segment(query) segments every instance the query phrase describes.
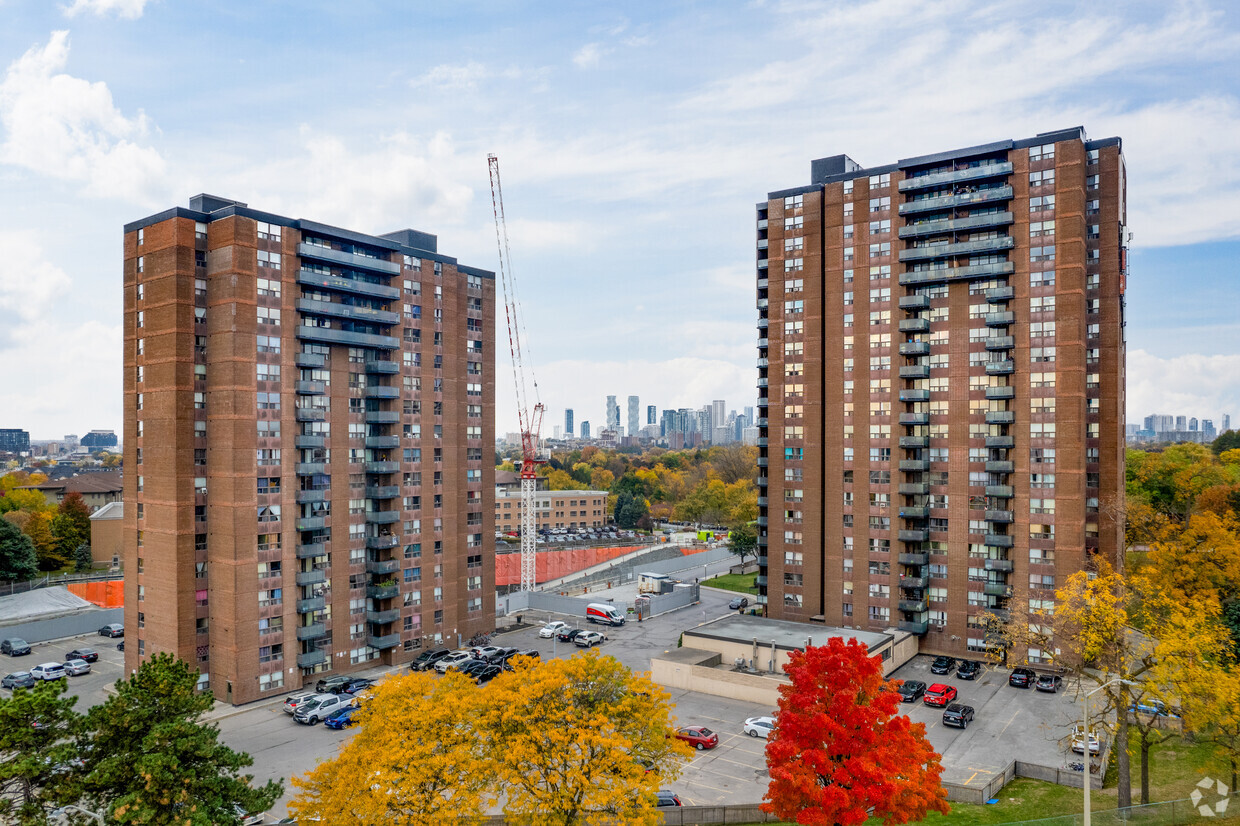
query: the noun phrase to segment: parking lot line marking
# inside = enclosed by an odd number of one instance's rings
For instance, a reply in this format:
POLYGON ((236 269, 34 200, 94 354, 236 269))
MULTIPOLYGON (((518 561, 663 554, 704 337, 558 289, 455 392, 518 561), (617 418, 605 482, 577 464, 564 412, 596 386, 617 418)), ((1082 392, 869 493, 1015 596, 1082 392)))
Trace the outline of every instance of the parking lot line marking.
POLYGON ((973 771, 975 772, 967 779, 963 783, 963 785, 970 785, 974 778, 976 778, 978 773, 977 771, 973 771))
POLYGON ((1020 709, 1019 708, 1014 711, 1012 716, 997 735, 997 739, 1002 737, 1008 728, 1020 713, 1020 709))

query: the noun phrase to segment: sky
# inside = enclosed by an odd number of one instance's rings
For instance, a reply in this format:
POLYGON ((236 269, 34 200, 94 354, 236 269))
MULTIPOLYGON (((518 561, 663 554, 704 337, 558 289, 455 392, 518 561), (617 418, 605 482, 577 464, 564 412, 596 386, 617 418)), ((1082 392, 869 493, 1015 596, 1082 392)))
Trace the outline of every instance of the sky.
MULTIPOLYGON (((438 235, 440 251, 474 267, 498 268, 487 168, 488 152, 500 157, 513 270, 526 332, 526 359, 547 410, 544 433, 562 422, 565 406, 598 428, 609 393, 661 408, 697 407, 719 398, 738 410, 756 399, 754 205, 770 191, 808 184, 810 159, 844 152, 866 167, 947 149, 1083 125, 1091 138, 1121 136, 1129 173, 1128 422, 1156 412, 1211 418, 1240 414, 1240 101, 1240 8, 1229 2, 1059 2, 1048 0, 768 0, 764 2, 399 2, 395 0, 214 0, 0 0, 0 427, 24 427, 38 440, 121 426, 122 225, 209 192, 273 212, 379 234, 408 226, 438 235)), ((497 433, 516 430, 514 393, 506 348, 497 346, 497 433)))

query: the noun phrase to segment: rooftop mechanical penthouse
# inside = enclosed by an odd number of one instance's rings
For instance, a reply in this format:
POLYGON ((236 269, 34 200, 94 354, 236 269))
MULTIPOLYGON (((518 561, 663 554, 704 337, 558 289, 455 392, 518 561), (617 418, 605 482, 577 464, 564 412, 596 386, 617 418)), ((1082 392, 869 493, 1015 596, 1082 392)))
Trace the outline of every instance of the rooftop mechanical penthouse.
POLYGON ((189 202, 124 227, 125 538, 127 670, 155 652, 169 651, 198 666, 202 684, 225 702, 242 703, 316 682, 320 675, 412 659, 424 645, 449 644, 494 627, 494 461, 494 275, 438 253, 435 235, 409 230, 377 236, 257 211, 235 201, 200 194, 189 202))
POLYGON ((1063 581, 1099 555, 1116 564, 1122 558, 1124 467, 1125 170, 1120 138, 1090 140, 1077 128, 916 157, 868 170, 842 155, 812 161, 810 185, 770 193, 756 213, 759 395, 759 585, 768 616, 875 630, 894 627, 920 635, 923 650, 961 655, 986 649, 983 619, 988 612, 1005 618, 1014 600, 1049 606, 1063 581))

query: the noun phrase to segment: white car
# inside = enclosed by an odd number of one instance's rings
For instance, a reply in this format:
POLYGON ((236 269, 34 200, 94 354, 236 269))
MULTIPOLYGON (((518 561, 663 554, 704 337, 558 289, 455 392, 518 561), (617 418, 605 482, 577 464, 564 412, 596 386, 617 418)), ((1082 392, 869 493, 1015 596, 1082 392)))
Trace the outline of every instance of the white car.
POLYGON ((435 664, 435 668, 438 673, 443 674, 460 663, 473 658, 472 653, 468 650, 457 650, 440 660, 435 664))
POLYGON ((591 647, 596 644, 600 644, 607 639, 605 635, 597 631, 589 630, 579 633, 573 640, 574 644, 579 647, 591 647))
MULTIPOLYGON (((1073 753, 1084 754, 1085 749, 1083 736, 1084 732, 1083 727, 1078 724, 1072 727, 1071 736, 1071 749, 1073 753)), ((1091 755, 1095 755, 1099 754, 1101 750, 1101 746, 1097 731, 1091 728, 1088 738, 1089 744, 1089 751, 1091 755)))
POLYGON ((545 639, 552 638, 561 630, 569 627, 567 622, 559 621, 553 621, 546 624, 538 633, 539 637, 545 639))
POLYGON ((316 696, 317 692, 309 691, 288 696, 283 705, 283 711, 289 715, 293 715, 300 704, 316 696))
POLYGON ((66 661, 63 666, 66 673, 72 676, 77 676, 90 673, 91 667, 89 663, 81 659, 72 659, 66 661))
POLYGON ((352 695, 344 694, 319 694, 299 704, 293 716, 296 722, 313 726, 337 711, 352 704, 354 699, 352 695))
POLYGON ((35 679, 40 680, 48 681, 65 678, 66 673, 64 666, 60 663, 44 663, 32 668, 30 672, 35 679))
POLYGON ((746 719, 744 725, 744 732, 752 737, 756 737, 769 738, 771 732, 775 724, 775 718, 768 716, 761 716, 746 719))

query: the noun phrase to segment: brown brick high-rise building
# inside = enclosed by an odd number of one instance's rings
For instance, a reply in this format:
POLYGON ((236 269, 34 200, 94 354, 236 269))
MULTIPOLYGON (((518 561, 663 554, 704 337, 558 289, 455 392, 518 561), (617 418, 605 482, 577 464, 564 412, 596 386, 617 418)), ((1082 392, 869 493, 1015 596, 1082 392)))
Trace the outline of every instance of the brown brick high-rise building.
POLYGON ((922 635, 923 650, 961 655, 984 650, 983 615, 991 611, 1003 617, 1013 599, 1048 605, 1056 589, 1096 553, 1115 564, 1123 558, 1124 390, 1125 169, 1119 138, 1090 141, 1080 128, 917 157, 865 170, 844 155, 814 160, 810 185, 772 193, 758 207, 760 583, 769 616, 868 629, 896 628, 922 635))
POLYGON ((166 650, 196 665, 218 699, 239 704, 312 683, 324 672, 343 673, 372 664, 404 662, 426 644, 449 644, 494 627, 494 461, 494 276, 438 253, 435 236, 410 230, 375 236, 252 210, 239 202, 204 195, 124 227, 126 668, 134 669, 143 657, 166 650))

